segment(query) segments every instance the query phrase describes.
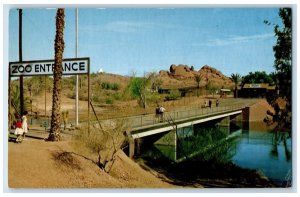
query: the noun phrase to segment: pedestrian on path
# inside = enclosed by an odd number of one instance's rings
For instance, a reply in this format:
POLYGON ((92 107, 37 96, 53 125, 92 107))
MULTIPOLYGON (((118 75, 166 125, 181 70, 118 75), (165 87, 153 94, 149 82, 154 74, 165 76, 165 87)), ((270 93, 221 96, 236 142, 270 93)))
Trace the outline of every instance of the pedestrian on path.
POLYGON ((219 105, 219 100, 217 99, 216 103, 216 107, 220 106, 219 105))
POLYGON ((209 100, 209 105, 210 109, 212 106, 212 102, 213 101, 209 100))
POLYGON ((156 121, 159 121, 160 115, 160 107, 158 103, 157 106, 155 109, 155 117, 156 121))
POLYGON ((25 111, 22 117, 22 122, 23 136, 23 141, 25 138, 25 136, 28 132, 28 128, 27 117, 25 116, 29 113, 26 111, 25 111))
POLYGON ((22 121, 19 115, 16 115, 15 131, 14 133, 17 137, 16 139, 16 143, 21 143, 23 139, 22 136, 24 132, 23 128, 22 127, 22 121))
POLYGON ((160 122, 163 122, 165 109, 161 104, 161 106, 159 110, 161 119, 160 122))

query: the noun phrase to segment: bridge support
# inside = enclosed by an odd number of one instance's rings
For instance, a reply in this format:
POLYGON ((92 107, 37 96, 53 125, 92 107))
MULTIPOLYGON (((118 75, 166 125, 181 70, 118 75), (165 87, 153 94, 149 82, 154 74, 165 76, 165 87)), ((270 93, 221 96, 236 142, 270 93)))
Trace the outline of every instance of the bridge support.
POLYGON ((132 158, 134 157, 135 147, 135 140, 133 138, 129 138, 129 157, 132 158))
POLYGON ((223 127, 230 127, 230 116, 229 116, 222 118, 220 122, 219 121, 218 126, 223 127))
POLYGON ((174 161, 178 160, 177 159, 177 137, 176 130, 174 129, 167 133, 154 143, 154 144, 158 145, 162 145, 170 148, 166 149, 161 150, 161 153, 168 158, 174 161))
POLYGON ((174 146, 175 145, 176 147, 176 132, 177 131, 173 130, 169 132, 164 135, 159 139, 155 142, 154 143, 154 144, 163 145, 170 145, 174 146))
POLYGON ((242 112, 242 128, 245 130, 249 130, 249 126, 250 112, 250 107, 245 107, 242 112))

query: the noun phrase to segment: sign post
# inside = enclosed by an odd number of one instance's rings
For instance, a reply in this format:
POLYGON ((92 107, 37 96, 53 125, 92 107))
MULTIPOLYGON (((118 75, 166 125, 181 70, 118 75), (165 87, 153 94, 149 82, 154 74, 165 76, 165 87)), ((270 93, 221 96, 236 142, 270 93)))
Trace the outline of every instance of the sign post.
MULTIPOLYGON (((35 61, 30 61, 14 62, 10 62, 9 65, 9 73, 11 77, 24 76, 48 75, 53 75, 54 64, 54 60, 39 60, 35 61)), ((88 70, 89 62, 89 58, 70 58, 68 59, 64 59, 62 63, 63 75, 68 75, 85 74, 89 74, 89 68, 88 70)))
MULTIPOLYGON (((11 62, 9 64, 9 112, 10 114, 11 105, 11 101, 10 90, 11 92, 10 83, 11 77, 27 76, 31 76, 46 75, 53 75, 54 65, 54 60, 35 60, 33 61, 11 62)), ((73 58, 63 59, 62 64, 63 75, 76 75, 87 74, 88 76, 88 129, 89 131, 90 117, 90 63, 90 59, 89 57, 86 57, 82 58, 73 58)), ((46 82, 45 80, 45 84, 46 86, 46 82)), ((8 120, 11 121, 11 119, 8 120)))

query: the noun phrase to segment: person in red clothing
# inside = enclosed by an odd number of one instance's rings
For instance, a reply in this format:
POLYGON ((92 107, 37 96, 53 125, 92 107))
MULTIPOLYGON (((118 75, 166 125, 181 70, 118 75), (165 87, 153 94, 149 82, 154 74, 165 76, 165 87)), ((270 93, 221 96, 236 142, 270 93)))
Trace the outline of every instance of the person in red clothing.
POLYGON ((15 125, 15 130, 14 134, 17 136, 16 141, 17 143, 21 143, 23 139, 23 136, 22 138, 24 131, 22 127, 22 121, 19 115, 16 116, 17 119, 15 125))

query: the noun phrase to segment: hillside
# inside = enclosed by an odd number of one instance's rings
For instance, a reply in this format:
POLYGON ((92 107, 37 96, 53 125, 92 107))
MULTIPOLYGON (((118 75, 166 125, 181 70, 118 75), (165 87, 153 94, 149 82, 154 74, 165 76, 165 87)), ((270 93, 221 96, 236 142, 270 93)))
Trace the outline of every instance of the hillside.
POLYGON ((189 65, 184 65, 182 64, 178 65, 172 64, 170 67, 169 71, 163 70, 159 71, 159 76, 162 81, 162 87, 169 87, 171 88, 176 86, 177 87, 194 87, 197 85, 195 79, 194 79, 196 75, 200 75, 201 76, 200 87, 206 86, 208 83, 219 88, 232 88, 234 85, 230 78, 226 76, 216 69, 207 65, 203 66, 202 68, 197 71, 192 67, 187 66, 189 65))
MULTIPOLYGON (((90 98, 94 106, 94 108, 99 118, 106 118, 121 115, 152 113, 153 109, 157 102, 164 104, 169 110, 175 106, 180 106, 185 104, 185 100, 179 98, 177 103, 169 107, 170 103, 165 103, 165 95, 152 92, 148 96, 147 109, 144 109, 139 106, 137 100, 133 98, 127 87, 131 77, 107 73, 92 73, 90 76, 90 98)), ((197 71, 186 65, 171 65, 169 71, 160 71, 154 82, 158 82, 160 88, 174 88, 174 89, 186 87, 194 89, 197 85, 194 76, 201 74, 200 89, 200 96, 206 94, 206 86, 217 88, 232 88, 233 84, 229 78, 225 76, 219 71, 206 65, 197 71)), ((33 115, 36 113, 40 116, 51 116, 52 100, 52 91, 53 79, 49 77, 40 76, 42 77, 28 77, 24 78, 24 85, 25 103, 29 112, 33 115)), ((68 111, 70 120, 75 118, 75 76, 65 76, 62 81, 62 95, 61 111, 68 111)), ((81 120, 87 119, 88 81, 86 75, 79 75, 79 114, 81 120)), ((12 82, 12 97, 17 105, 18 103, 19 90, 18 89, 19 81, 17 79, 12 82)), ((203 101, 197 99, 198 103, 203 101)), ((196 95, 192 94, 189 98, 196 95)))

